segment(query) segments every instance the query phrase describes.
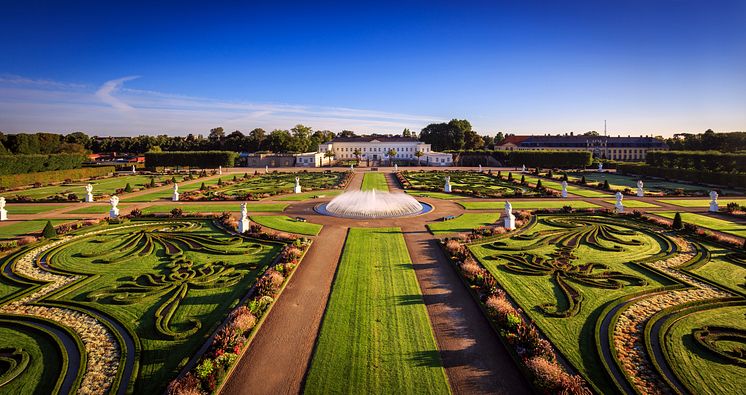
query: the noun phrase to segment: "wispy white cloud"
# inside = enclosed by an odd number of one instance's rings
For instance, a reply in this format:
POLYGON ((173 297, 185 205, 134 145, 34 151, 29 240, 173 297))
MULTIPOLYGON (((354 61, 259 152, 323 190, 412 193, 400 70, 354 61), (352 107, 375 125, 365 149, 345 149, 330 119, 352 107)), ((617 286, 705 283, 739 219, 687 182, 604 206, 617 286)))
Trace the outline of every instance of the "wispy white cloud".
POLYGON ((260 103, 189 96, 146 90, 127 88, 124 83, 140 77, 130 76, 107 81, 96 89, 86 86, 60 82, 25 79, 18 76, 8 77, 0 75, 0 130, 13 132, 42 130, 64 132, 82 130, 101 135, 131 135, 145 133, 203 133, 213 127, 222 126, 229 130, 236 129, 246 131, 256 127, 267 129, 288 128, 300 123, 319 129, 341 130, 348 129, 364 132, 398 132, 404 128, 419 129, 431 122, 440 121, 442 117, 388 112, 363 109, 278 103, 260 103))

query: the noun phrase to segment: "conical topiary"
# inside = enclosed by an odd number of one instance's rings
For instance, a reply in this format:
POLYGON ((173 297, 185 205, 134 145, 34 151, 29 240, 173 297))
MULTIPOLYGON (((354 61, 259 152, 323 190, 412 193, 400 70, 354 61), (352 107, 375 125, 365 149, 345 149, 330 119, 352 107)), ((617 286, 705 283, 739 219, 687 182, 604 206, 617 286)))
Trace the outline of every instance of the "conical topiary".
POLYGON ((217 182, 218 187, 219 186, 222 186, 223 184, 222 180, 220 177, 217 182))
POLYGON ((536 189, 541 189, 543 188, 541 180, 538 180, 536 185, 536 189))
POLYGON ((57 235, 56 231, 54 227, 51 222, 51 221, 48 220, 42 232, 43 237, 48 239, 56 237, 57 235))
POLYGON ((522 185, 525 185, 525 175, 522 175, 521 180, 522 181, 520 181, 522 185))
POLYGON ((206 190, 207 189, 204 182, 202 182, 200 187, 199 190, 202 191, 206 190))
POLYGON ((152 177, 150 180, 150 184, 149 184, 151 188, 155 187, 156 185, 155 181, 155 177, 152 177))
POLYGON ((124 189, 124 192, 128 193, 132 192, 132 188, 130 184, 131 183, 127 183, 124 189))
POLYGON ((508 181, 512 181, 513 179, 512 172, 509 172, 508 175, 507 179, 508 181))
POLYGON ((568 177, 566 173, 564 173, 562 179, 562 181, 567 181, 565 182, 569 181, 568 177))
POLYGON ((581 178, 580 183, 582 184, 586 184, 586 179, 584 175, 581 178))
POLYGON ((611 189, 609 184, 608 180, 604 180, 603 189, 608 190, 610 190, 611 189))
POLYGON ((673 230, 680 230, 684 228, 683 223, 681 215, 678 211, 674 217, 672 225, 673 230))

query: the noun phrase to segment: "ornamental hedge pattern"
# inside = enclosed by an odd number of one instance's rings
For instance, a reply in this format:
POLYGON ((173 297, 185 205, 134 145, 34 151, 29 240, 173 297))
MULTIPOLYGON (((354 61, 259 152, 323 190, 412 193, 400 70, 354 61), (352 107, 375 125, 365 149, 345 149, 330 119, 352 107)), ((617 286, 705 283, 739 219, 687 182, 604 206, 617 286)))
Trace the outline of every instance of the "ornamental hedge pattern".
POLYGON ((0 155, 0 175, 20 174, 80 168, 87 157, 82 154, 54 154, 40 155, 0 155))

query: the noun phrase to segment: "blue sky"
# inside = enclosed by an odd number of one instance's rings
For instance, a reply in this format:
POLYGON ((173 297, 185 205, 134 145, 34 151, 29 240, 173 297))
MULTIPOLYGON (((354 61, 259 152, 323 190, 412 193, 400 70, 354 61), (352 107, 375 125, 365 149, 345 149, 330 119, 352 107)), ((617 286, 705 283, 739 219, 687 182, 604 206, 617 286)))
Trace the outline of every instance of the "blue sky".
POLYGON ((59 133, 80 130, 99 135, 172 134, 200 133, 219 125, 231 130, 288 128, 299 122, 318 129, 398 132, 405 127, 418 130, 429 123, 454 118, 468 118, 479 132, 537 133, 600 130, 607 118, 610 133, 669 135, 679 131, 746 130, 746 1, 631 1, 397 2, 265 2, 250 4, 235 1, 194 4, 187 2, 127 3, 117 6, 102 2, 4 1, 0 45, 0 130, 9 132, 45 130, 59 133))

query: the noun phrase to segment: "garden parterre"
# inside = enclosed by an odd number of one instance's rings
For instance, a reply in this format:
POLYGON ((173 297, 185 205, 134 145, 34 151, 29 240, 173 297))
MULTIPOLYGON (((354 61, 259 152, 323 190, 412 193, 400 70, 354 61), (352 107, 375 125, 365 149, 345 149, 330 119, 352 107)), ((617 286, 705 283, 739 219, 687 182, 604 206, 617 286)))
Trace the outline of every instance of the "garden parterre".
MULTIPOLYGON (((446 176, 450 177, 452 192, 456 194, 465 194, 477 197, 504 197, 527 196, 538 196, 542 193, 533 188, 508 181, 506 173, 499 178, 496 173, 491 174, 482 172, 471 171, 403 171, 397 173, 405 189, 409 189, 438 192, 443 190, 446 176)), ((520 180, 520 174, 516 173, 512 176, 520 180)))

